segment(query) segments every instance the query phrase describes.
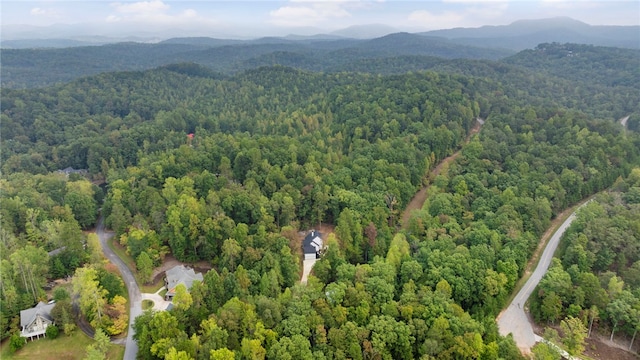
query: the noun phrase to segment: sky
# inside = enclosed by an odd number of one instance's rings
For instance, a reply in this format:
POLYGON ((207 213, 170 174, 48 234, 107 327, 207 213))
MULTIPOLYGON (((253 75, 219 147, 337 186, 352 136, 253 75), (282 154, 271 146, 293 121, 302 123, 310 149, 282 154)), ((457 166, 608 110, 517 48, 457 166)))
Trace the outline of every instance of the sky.
MULTIPOLYGON (((274 1, 270 0, 186 1, 153 0, 143 1, 103 1, 93 0, 71 1, 47 0, 40 1, 2 0, 0 7, 3 39, 14 36, 27 28, 21 25, 48 27, 42 34, 54 36, 65 31, 83 35, 121 36, 125 35, 156 36, 206 36, 255 37, 294 34, 308 35, 328 32, 356 25, 382 24, 398 30, 413 32, 456 27, 478 27, 484 25, 505 25, 520 19, 536 19, 566 16, 594 25, 640 25, 640 0, 607 1, 569 0, 418 0, 410 1, 382 0, 326 0, 322 1, 304 0, 274 1)), ((31 29, 33 34, 39 33, 31 29)))

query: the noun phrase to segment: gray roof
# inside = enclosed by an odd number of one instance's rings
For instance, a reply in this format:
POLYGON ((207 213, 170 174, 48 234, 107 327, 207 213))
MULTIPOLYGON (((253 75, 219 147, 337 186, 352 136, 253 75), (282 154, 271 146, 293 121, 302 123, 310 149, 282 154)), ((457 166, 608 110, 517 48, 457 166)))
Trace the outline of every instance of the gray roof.
POLYGON ((28 325, 35 321, 37 314, 48 320, 53 321, 51 314, 52 310, 56 303, 47 304, 43 302, 39 302, 34 308, 20 311, 21 327, 29 326, 28 325))
POLYGON ((183 265, 178 265, 166 271, 167 287, 168 293, 171 294, 175 293, 175 287, 180 284, 184 284, 187 289, 190 289, 192 285, 195 280, 203 281, 203 276, 201 273, 197 273, 191 268, 187 267, 183 265))
POLYGON ((303 250, 305 254, 314 253, 320 251, 323 247, 323 241, 321 237, 323 235, 319 231, 313 230, 309 232, 303 241, 303 250))
POLYGON ((51 257, 55 256, 59 254, 66 249, 66 246, 62 246, 62 247, 56 249, 49 252, 48 253, 49 257, 51 257))

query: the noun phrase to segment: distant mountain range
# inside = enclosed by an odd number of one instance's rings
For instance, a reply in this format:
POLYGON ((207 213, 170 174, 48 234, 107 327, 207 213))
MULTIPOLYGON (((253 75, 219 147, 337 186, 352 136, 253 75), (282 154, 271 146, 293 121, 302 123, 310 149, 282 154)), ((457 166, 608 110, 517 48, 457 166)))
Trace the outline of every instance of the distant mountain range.
MULTIPOLYGON (((640 26, 611 26, 591 25, 566 17, 532 20, 519 20, 508 25, 484 26, 477 28, 459 28, 429 31, 415 34, 435 38, 446 42, 477 47, 507 49, 515 51, 532 48, 541 43, 574 43, 640 49, 640 26)), ((152 34, 138 34, 138 36, 123 36, 110 38, 102 36, 64 37, 59 35, 70 32, 69 26, 54 25, 49 28, 22 27, 7 29, 3 27, 4 37, 11 33, 15 38, 0 42, 1 48, 56 48, 108 44, 106 43, 129 42, 157 43, 161 40, 152 34), (56 38, 47 38, 47 30, 56 38)), ((280 42, 290 41, 311 42, 353 39, 362 40, 378 38, 400 32, 395 28, 380 24, 371 24, 353 26, 328 33, 319 33, 315 35, 302 35, 292 34, 282 37, 263 38, 269 43, 273 43, 277 38, 280 42)), ((173 38, 162 41, 166 43, 193 44, 215 46, 245 43, 265 42, 260 39, 234 39, 218 36, 217 38, 203 37, 189 37, 173 38)))
POLYGON ((640 49, 640 26, 594 26, 566 17, 558 17, 549 19, 533 20, 520 20, 508 25, 500 26, 485 26, 478 28, 458 28, 443 30, 438 30, 421 33, 421 35, 441 37, 460 44, 470 44, 481 47, 498 47, 520 51, 526 49, 530 49, 541 43, 574 43, 640 49))
POLYGON ((351 64, 359 61, 404 56, 426 56, 447 59, 483 59, 496 60, 516 53, 509 50, 483 48, 455 43, 443 38, 437 38, 405 33, 397 33, 369 40, 351 39, 330 40, 309 38, 302 40, 290 40, 283 38, 264 38, 247 41, 206 38, 175 38, 152 44, 134 42, 65 48, 31 49, 3 49, 0 55, 2 63, 0 71, 3 87, 23 87, 44 86, 53 83, 70 81, 76 78, 103 72, 137 70, 143 70, 174 63, 194 63, 203 65, 217 72, 228 74, 260 66, 282 65, 316 71, 348 70, 351 64))
MULTIPOLYGON (((517 58, 507 59, 517 53, 516 49, 537 49, 538 66, 549 68, 547 55, 562 56, 576 55, 565 48, 552 52, 541 52, 537 47, 539 43, 549 44, 570 42, 584 45, 597 44, 621 47, 606 64, 614 64, 617 58, 623 57, 622 65, 634 65, 640 57, 640 26, 615 27, 609 26, 593 26, 567 18, 553 19, 518 21, 506 26, 487 26, 475 29, 459 29, 441 30, 422 33, 393 33, 371 39, 358 39, 350 36, 362 35, 367 31, 394 31, 383 26, 359 27, 350 28, 338 33, 307 36, 266 37, 252 40, 244 40, 204 37, 187 37, 173 38, 154 43, 146 43, 134 41, 108 44, 101 43, 110 40, 105 38, 75 40, 61 39, 39 40, 18 40, 3 42, 4 48, 0 54, 2 65, 0 72, 2 87, 15 88, 44 86, 104 72, 142 70, 173 64, 192 63, 207 67, 210 71, 222 74, 230 74, 262 66, 281 65, 314 71, 361 71, 381 73, 396 73, 429 69, 435 66, 444 66, 453 59, 492 60, 503 60, 517 62, 517 58)), ((583 55, 599 49, 574 48, 583 55)), ((627 83, 626 79, 609 79, 615 83, 627 83)))

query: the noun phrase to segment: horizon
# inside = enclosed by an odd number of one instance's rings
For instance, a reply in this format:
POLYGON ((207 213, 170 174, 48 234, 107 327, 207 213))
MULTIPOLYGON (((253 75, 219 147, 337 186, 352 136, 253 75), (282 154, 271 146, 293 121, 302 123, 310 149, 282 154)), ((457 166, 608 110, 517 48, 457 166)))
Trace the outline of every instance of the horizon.
POLYGON ((640 1, 579 1, 549 0, 522 1, 512 0, 445 0, 421 2, 415 1, 361 1, 328 0, 322 1, 302 0, 280 1, 170 1, 154 0, 134 2, 92 1, 50 1, 2 1, 2 40, 71 38, 76 39, 87 37, 164 39, 175 37, 191 37, 198 36, 237 39, 251 39, 274 36, 281 37, 290 35, 309 36, 332 33, 351 28, 360 28, 382 35, 394 32, 420 32, 444 29, 507 25, 519 20, 535 20, 566 17, 591 25, 640 25, 640 1))

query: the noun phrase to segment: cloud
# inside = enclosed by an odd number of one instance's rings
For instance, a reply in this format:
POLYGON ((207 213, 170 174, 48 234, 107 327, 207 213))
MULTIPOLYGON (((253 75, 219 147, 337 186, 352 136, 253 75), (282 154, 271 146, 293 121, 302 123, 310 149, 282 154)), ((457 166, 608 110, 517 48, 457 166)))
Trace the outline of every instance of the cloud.
POLYGON ((201 17, 194 9, 186 9, 180 12, 171 12, 171 7, 167 4, 160 0, 154 0, 150 1, 144 1, 132 3, 126 3, 114 2, 109 5, 115 10, 116 14, 110 14, 104 19, 108 23, 113 23, 117 22, 126 23, 141 24, 149 26, 209 26, 215 24, 215 20, 201 17))
POLYGON ((458 27, 479 26, 489 23, 493 23, 507 12, 509 5, 508 0, 441 0, 445 3, 450 3, 448 7, 456 10, 443 10, 436 12, 425 10, 416 10, 409 14, 408 21, 416 26, 428 29, 437 29, 458 27))
POLYGON ((411 13, 408 18, 409 21, 424 28, 435 29, 457 27, 463 26, 466 17, 462 14, 451 11, 447 11, 436 14, 425 10, 418 10, 411 13))
POLYGON ((508 1, 502 0, 442 0, 442 2, 447 3, 471 4, 485 4, 500 3, 504 3, 508 1))
POLYGON ((56 17, 59 15, 59 11, 52 9, 48 9, 37 7, 30 9, 30 14, 34 16, 56 17))
POLYGON ((603 2, 599 2, 587 0, 542 0, 541 3, 542 6, 560 9, 574 9, 578 8, 585 9, 589 9, 601 7, 602 3, 603 2))
POLYGON ((112 8, 113 6, 117 12, 124 13, 154 13, 163 12, 169 9, 170 6, 159 0, 155 0, 153 1, 146 1, 131 3, 124 3, 116 2, 111 4, 112 8))
POLYGON ((314 0, 290 0, 288 4, 270 12, 270 23, 279 26, 291 27, 300 26, 313 26, 318 25, 324 22, 329 22, 336 19, 351 17, 354 10, 370 8, 373 4, 383 1, 347 0, 326 0, 322 1, 314 0))

